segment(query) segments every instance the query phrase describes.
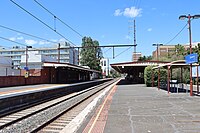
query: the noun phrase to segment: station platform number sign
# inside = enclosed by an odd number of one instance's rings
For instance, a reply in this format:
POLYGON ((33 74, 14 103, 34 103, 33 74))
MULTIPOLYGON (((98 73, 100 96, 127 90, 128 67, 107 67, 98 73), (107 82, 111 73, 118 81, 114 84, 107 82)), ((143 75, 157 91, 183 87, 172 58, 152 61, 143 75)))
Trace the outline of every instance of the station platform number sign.
POLYGON ((29 74, 29 72, 27 70, 24 75, 25 78, 28 78, 29 74))

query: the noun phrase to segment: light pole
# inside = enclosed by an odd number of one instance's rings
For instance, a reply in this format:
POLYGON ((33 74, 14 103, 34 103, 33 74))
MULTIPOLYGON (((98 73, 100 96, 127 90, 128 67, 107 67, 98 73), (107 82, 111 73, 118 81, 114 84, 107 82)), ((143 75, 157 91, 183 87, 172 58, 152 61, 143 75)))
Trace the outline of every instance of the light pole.
POLYGON ((58 63, 60 63, 60 43, 58 43, 58 63))
MULTIPOLYGON (((187 15, 182 15, 178 17, 180 18, 178 19, 183 20, 187 18, 188 19, 188 23, 189 37, 190 50, 190 54, 192 54, 192 43, 191 28, 191 19, 196 19, 200 18, 200 15, 195 15, 191 16, 190 13, 187 17, 187 15)), ((193 94, 193 89, 192 74, 192 62, 190 65, 190 96, 194 95, 193 94)))
POLYGON ((25 57, 26 61, 25 62, 25 68, 27 72, 28 70, 28 48, 32 48, 32 46, 26 46, 25 53, 25 57))
MULTIPOLYGON (((158 47, 164 45, 162 44, 152 44, 152 46, 156 46, 157 47, 156 52, 156 54, 157 64, 159 60, 158 50, 158 47)), ((160 68, 158 68, 158 91, 160 88, 160 68)))
POLYGON ((152 46, 156 46, 157 48, 156 52, 156 56, 157 62, 159 60, 158 49, 158 47, 164 45, 162 44, 152 44, 152 46))

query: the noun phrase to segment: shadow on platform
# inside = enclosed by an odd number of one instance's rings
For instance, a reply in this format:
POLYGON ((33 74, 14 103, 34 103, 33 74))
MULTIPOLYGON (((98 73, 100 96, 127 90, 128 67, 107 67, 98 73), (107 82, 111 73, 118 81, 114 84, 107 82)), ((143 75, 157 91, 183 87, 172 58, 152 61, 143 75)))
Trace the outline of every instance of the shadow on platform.
MULTIPOLYGON (((189 93, 190 91, 186 89, 182 88, 172 87, 170 87, 169 92, 172 93, 189 93)), ((168 91, 168 89, 166 88, 159 88, 166 91, 168 91)))
POLYGON ((137 82, 126 80, 126 79, 122 79, 117 85, 129 85, 138 84, 142 84, 137 82))

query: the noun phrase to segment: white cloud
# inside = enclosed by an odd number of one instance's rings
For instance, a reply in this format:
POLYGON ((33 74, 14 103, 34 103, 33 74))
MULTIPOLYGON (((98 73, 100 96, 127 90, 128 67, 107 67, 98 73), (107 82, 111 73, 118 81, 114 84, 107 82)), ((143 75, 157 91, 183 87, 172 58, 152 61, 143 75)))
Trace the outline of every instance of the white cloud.
POLYGON ((67 41, 63 38, 59 39, 59 42, 63 42, 67 41))
POLYGON ((147 31, 150 32, 154 29, 151 28, 148 28, 147 31))
POLYGON ((152 10, 156 10, 156 8, 152 8, 152 10))
POLYGON ((33 45, 39 43, 37 41, 33 40, 25 40, 25 43, 28 45, 33 45))
POLYGON ((22 36, 15 38, 18 40, 23 40, 25 38, 22 36))
POLYGON ((46 41, 39 41, 38 44, 41 45, 50 44, 50 42, 46 41))
POLYGON ((123 12, 122 13, 120 9, 116 9, 118 10, 115 10, 114 16, 120 16, 124 13, 123 12))
POLYGON ((131 38, 128 34, 127 36, 126 34, 125 39, 130 40, 131 38))
POLYGON ((16 37, 10 37, 9 40, 14 41, 16 41, 16 37))
POLYGON ((59 40, 55 39, 50 39, 50 41, 57 42, 59 40))
POLYGON ((122 16, 122 15, 126 17, 133 18, 143 16, 141 15, 142 13, 142 9, 141 8, 137 9, 136 7, 132 7, 128 8, 125 8, 124 11, 122 11, 119 9, 115 10, 114 16, 122 16))
POLYGON ((105 35, 102 35, 101 38, 105 38, 105 35))

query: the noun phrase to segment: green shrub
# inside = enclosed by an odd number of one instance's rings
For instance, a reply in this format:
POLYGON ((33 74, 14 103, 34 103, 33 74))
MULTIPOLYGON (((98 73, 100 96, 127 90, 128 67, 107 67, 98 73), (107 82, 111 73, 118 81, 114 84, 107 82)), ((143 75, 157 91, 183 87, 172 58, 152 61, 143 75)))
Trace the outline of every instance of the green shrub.
MULTIPOLYGON (((158 69, 154 69, 153 72, 152 69, 154 66, 147 66, 144 71, 144 77, 145 83, 147 87, 151 87, 152 85, 152 72, 154 73, 154 79, 153 79, 154 81, 153 86, 158 86, 158 69)), ((160 82, 166 82, 167 80, 167 70, 162 68, 160 68, 160 82)))

